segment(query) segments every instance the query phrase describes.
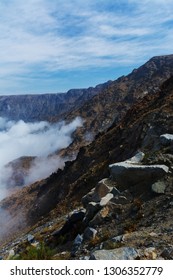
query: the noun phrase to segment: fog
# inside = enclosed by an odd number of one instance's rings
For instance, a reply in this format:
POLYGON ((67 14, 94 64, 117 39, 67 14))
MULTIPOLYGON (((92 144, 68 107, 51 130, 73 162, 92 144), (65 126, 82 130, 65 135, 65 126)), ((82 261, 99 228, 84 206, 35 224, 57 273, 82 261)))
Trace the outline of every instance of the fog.
POLYGON ((55 124, 51 124, 44 121, 32 123, 27 123, 21 120, 17 122, 5 119, 0 117, 0 200, 8 195, 8 185, 11 179, 12 172, 12 168, 7 164, 10 162, 21 157, 25 156, 32 157, 36 157, 27 173, 26 177, 24 179, 24 184, 29 184, 35 181, 46 177, 59 168, 62 168, 67 158, 61 158, 57 156, 50 156, 55 152, 63 148, 67 148, 72 141, 72 134, 76 129, 78 127, 82 126, 82 120, 78 117, 74 119, 71 123, 67 124, 63 121, 55 124))

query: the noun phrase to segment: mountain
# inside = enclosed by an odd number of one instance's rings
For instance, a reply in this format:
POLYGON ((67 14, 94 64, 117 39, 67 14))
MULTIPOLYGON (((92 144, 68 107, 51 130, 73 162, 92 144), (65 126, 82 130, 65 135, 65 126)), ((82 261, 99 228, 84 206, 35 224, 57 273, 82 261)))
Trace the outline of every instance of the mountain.
POLYGON ((76 150, 78 151, 80 147, 92 141, 97 134, 109 128, 113 122, 118 123, 125 114, 130 107, 139 99, 143 98, 146 94, 153 95, 159 91, 159 88, 163 82, 169 78, 173 73, 173 55, 168 55, 166 56, 160 56, 154 57, 142 66, 137 69, 133 70, 129 75, 121 77, 114 81, 109 83, 108 87, 99 92, 91 99, 85 102, 80 108, 64 114, 64 118, 68 121, 72 119, 77 116, 81 116, 85 121, 83 127, 79 128, 74 135, 75 140, 69 148, 67 153, 76 150))
POLYGON ((50 94, 28 95, 18 95, 4 96, 0 96, 0 116, 3 117, 14 120, 23 120, 27 122, 46 120, 51 121, 55 117, 59 119, 64 113, 82 105, 85 102, 91 98, 101 90, 108 86, 109 82, 103 84, 97 85, 95 88, 91 87, 87 89, 71 89, 66 93, 50 94))
MULTIPOLYGON (((173 226, 171 218, 173 213, 173 193, 172 189, 173 183, 172 171, 173 161, 173 113, 172 109, 173 103, 173 79, 170 75, 173 56, 152 58, 148 63, 131 73, 127 78, 123 77, 115 82, 115 87, 109 85, 110 92, 106 90, 101 94, 110 100, 109 105, 112 109, 110 126, 96 136, 92 143, 80 149, 76 159, 66 163, 63 170, 59 170, 46 179, 26 187, 0 202, 0 209, 2 213, 8 213, 5 226, 9 236, 17 233, 15 246, 11 241, 2 247, 0 254, 6 257, 5 251, 14 248, 19 255, 26 254, 26 247, 33 244, 30 240, 34 240, 34 244, 41 242, 56 250, 55 258, 75 258, 108 259, 110 253, 117 258, 117 254, 131 254, 131 259, 153 259, 158 258, 173 259, 173 246, 172 242, 173 226), (116 117, 118 100, 113 105, 112 98, 117 92, 117 86, 119 82, 127 87, 121 102, 128 101, 120 119, 116 117), (135 79, 139 82, 130 85, 130 81, 135 79), (146 94, 143 89, 151 91, 146 94), (154 82, 148 81, 151 76, 154 82), (81 245, 76 248, 77 242, 81 245), (61 252, 66 252, 65 257, 61 252), (168 79, 162 84, 168 75, 168 79)), ((91 99, 90 105, 95 107, 97 96, 91 99)), ((108 104, 104 101, 99 101, 105 103, 105 111, 108 104)))

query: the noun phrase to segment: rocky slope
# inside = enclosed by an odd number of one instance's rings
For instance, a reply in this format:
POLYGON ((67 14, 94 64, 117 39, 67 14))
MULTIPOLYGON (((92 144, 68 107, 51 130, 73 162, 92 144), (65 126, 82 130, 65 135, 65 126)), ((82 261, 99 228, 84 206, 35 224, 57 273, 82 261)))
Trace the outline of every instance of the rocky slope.
POLYGON ((122 118, 130 107, 139 99, 143 98, 146 94, 153 95, 158 92, 160 87, 162 83, 170 77, 173 73, 173 55, 169 55, 165 56, 154 57, 146 63, 137 69, 133 70, 129 75, 122 77, 110 83, 107 88, 102 90, 90 100, 86 102, 80 107, 75 110, 68 112, 64 115, 67 122, 77 116, 81 116, 85 121, 83 127, 78 129, 74 135, 74 141, 69 148, 64 154, 70 153, 70 152, 75 150, 78 151, 80 147, 91 142, 95 137, 99 133, 109 128, 112 123, 118 123, 122 118))
POLYGON ((89 145, 81 149, 75 161, 67 162, 63 171, 59 170, 44 181, 35 183, 1 202, 1 211, 7 211, 10 216, 8 232, 12 231, 15 225, 18 230, 25 230, 25 234, 20 236, 15 242, 6 244, 1 251, 1 256, 6 257, 10 249, 14 249, 14 254, 24 255, 27 259, 27 246, 37 247, 38 251, 42 242, 55 250, 52 258, 111 259, 173 259, 173 246, 172 242, 173 226, 171 218, 173 213, 173 179, 172 175, 173 163, 173 78, 169 78, 157 92, 146 95, 132 106, 119 124, 115 121, 107 131, 98 135, 96 139, 89 145), (20 224, 15 220, 20 211, 20 224), (26 235, 26 223, 30 236, 26 235), (128 159, 140 150, 135 157, 128 159), (129 178, 125 182, 123 178, 129 178))

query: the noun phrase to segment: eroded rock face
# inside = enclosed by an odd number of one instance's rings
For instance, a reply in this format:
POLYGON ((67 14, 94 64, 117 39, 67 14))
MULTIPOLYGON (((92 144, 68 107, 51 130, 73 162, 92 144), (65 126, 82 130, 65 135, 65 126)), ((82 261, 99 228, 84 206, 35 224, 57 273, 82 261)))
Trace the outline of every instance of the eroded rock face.
POLYGON ((150 184, 165 176, 168 173, 169 169, 166 165, 146 165, 132 164, 125 161, 126 162, 121 162, 109 165, 110 172, 111 174, 111 178, 117 182, 117 183, 126 187, 128 187, 132 185, 135 185, 141 182, 150 182, 150 184))

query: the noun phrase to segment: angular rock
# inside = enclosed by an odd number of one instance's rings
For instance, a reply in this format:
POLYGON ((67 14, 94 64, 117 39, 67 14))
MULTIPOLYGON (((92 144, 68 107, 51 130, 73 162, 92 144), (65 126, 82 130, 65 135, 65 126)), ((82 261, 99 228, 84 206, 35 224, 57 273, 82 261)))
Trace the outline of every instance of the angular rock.
POLYGON ((103 222, 104 218, 108 216, 109 212, 110 212, 108 207, 107 206, 103 208, 94 216, 94 218, 89 222, 89 226, 95 226, 101 224, 103 222))
POLYGON ((52 233, 52 236, 60 237, 58 236, 65 234, 71 230, 77 222, 81 222, 84 219, 85 215, 85 211, 86 213, 85 209, 80 209, 82 210, 74 211, 62 227, 58 230, 52 233))
POLYGON ((83 240, 83 239, 82 235, 78 234, 75 239, 73 243, 73 245, 81 245, 81 244, 83 240))
POLYGON ((117 242, 115 243, 120 242, 124 241, 124 235, 121 235, 111 238, 112 243, 113 242, 117 242))
POLYGON ((134 156, 127 160, 125 162, 133 164, 141 163, 145 155, 144 153, 140 151, 141 152, 139 152, 134 156))
POLYGON ((89 193, 82 197, 82 203, 85 208, 86 208, 89 202, 98 202, 112 190, 112 186, 109 186, 109 181, 111 181, 107 178, 103 179, 97 183, 96 187, 92 189, 89 193))
POLYGON ((145 165, 133 164, 125 162, 120 162, 113 164, 109 165, 110 172, 111 174, 111 178, 116 181, 119 185, 124 185, 122 186, 128 187, 132 185, 135 185, 142 182, 146 182, 153 183, 168 173, 169 169, 166 165, 145 165))
POLYGON ((75 257, 77 252, 79 249, 82 243, 83 239, 82 235, 78 234, 75 239, 73 243, 71 254, 72 257, 75 257))
POLYGON ((92 220, 95 215, 101 208, 100 204, 99 203, 91 202, 87 205, 87 210, 84 220, 85 223, 87 223, 91 220, 92 220))
POLYGON ((84 196, 83 196, 81 200, 82 202, 83 207, 86 208, 87 208, 87 206, 89 203, 94 201, 95 202, 99 202, 99 198, 95 192, 95 188, 93 189, 88 193, 84 196))
POLYGON ((96 186, 95 191, 98 195, 100 199, 105 196, 113 189, 111 188, 113 187, 109 186, 109 180, 108 178, 104 178, 106 179, 102 179, 101 182, 100 180, 96 186))
POLYGON ((160 140, 162 145, 166 146, 172 144, 173 142, 173 134, 162 134, 164 135, 160 135, 160 140))
POLYGON ((30 244, 31 243, 34 241, 35 237, 33 235, 29 234, 28 233, 27 240, 30 244))
POLYGON ((155 182, 153 185, 152 183, 152 187, 151 187, 153 192, 160 194, 164 194, 165 192, 166 186, 165 182, 161 181, 159 181, 155 182))
POLYGON ((111 191, 109 192, 113 194, 113 196, 120 195, 120 191, 115 187, 113 187, 111 191))
POLYGON ((108 193, 107 195, 102 198, 100 202, 100 206, 102 207, 106 206, 109 201, 114 197, 112 193, 108 193))
POLYGON ((94 239, 97 233, 97 230, 93 229, 95 228, 87 227, 84 232, 83 234, 83 238, 86 242, 86 239, 88 241, 94 239))
POLYGON ((98 250, 92 253, 90 259, 91 260, 135 260, 138 256, 138 251, 136 249, 129 247, 123 247, 119 248, 111 250, 98 250))

